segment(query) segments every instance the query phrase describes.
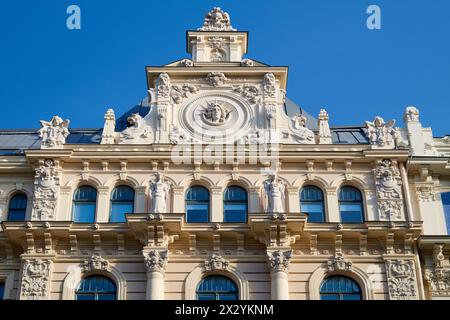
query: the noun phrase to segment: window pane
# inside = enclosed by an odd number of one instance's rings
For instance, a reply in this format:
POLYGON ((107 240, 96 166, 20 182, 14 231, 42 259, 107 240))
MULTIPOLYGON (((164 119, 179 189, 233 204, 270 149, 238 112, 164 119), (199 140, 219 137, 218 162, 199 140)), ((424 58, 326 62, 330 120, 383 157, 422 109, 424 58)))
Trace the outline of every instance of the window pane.
POLYGON ((247 194, 246 190, 240 187, 233 186, 235 187, 229 187, 225 190, 224 195, 224 201, 247 202, 247 194))
POLYGON ((239 300, 238 299, 237 294, 219 294, 218 296, 218 300, 231 301, 239 300))
POLYGON ((301 212, 304 213, 308 214, 308 222, 324 222, 324 220, 323 203, 308 203, 303 202, 302 204, 301 202, 301 212))
POLYGON ((304 187, 301 192, 301 201, 323 201, 323 193, 321 189, 317 187, 311 186, 306 186, 308 187, 304 187))
POLYGON ((361 292, 360 288, 357 283, 353 280, 349 278, 341 276, 334 276, 326 279, 321 285, 320 290, 321 300, 362 300, 361 292))
POLYGON ((190 223, 207 222, 209 221, 209 205, 207 204, 187 204, 186 213, 186 221, 190 223))
POLYGON ((9 212, 8 217, 8 221, 24 221, 26 217, 26 212, 25 210, 21 210, 11 209, 9 212))
POLYGON ((191 187, 186 194, 186 200, 189 201, 209 201, 209 193, 207 189, 203 187, 197 186, 193 187, 191 187))
POLYGON ((342 296, 342 300, 361 300, 361 295, 359 294, 343 294, 342 296))
POLYGON ((340 205, 341 221, 345 223, 363 223, 363 220, 362 207, 360 203, 354 203, 356 204, 348 203, 341 203, 340 205))
POLYGON ((340 300, 340 298, 338 294, 321 294, 321 300, 326 300, 331 301, 340 300))
POLYGON ((125 186, 119 186, 114 189, 111 196, 111 200, 113 201, 117 201, 134 202, 134 191, 131 187, 125 186))
POLYGON ((197 296, 197 300, 208 300, 206 301, 216 300, 215 294, 198 294, 197 296))
POLYGON ((78 223, 94 223, 95 221, 95 213, 96 207, 95 203, 74 203, 73 208, 73 220, 78 223))
POLYGON ((360 192, 358 189, 351 187, 344 187, 340 189, 339 196, 339 201, 362 201, 362 197, 360 192))
POLYGON ((441 196, 443 204, 445 216, 446 223, 448 236, 449 234, 450 236, 450 193, 443 193, 441 196))
POLYGON ((247 207, 246 203, 244 204, 225 204, 224 213, 224 222, 231 223, 243 223, 247 221, 247 207))
POLYGON ((77 294, 76 300, 88 301, 95 300, 95 295, 93 294, 77 294))
POLYGON ((238 300, 238 292, 236 284, 230 279, 226 277, 220 276, 210 276, 202 280, 197 289, 197 300, 238 300))
POLYGON ((88 201, 95 202, 97 197, 97 190, 91 187, 85 186, 77 189, 74 195, 74 201, 88 201))
POLYGON ((0 282, 0 300, 3 300, 4 298, 4 292, 5 284, 2 282, 0 282))
POLYGON ((24 221, 26 217, 27 199, 26 195, 22 194, 18 194, 18 195, 13 196, 10 201, 9 207, 8 218, 9 221, 24 221))
POLYGON ((116 222, 120 223, 122 222, 126 222, 125 214, 133 213, 133 204, 125 203, 112 203, 111 206, 110 222, 116 222))
POLYGON ((116 286, 114 282, 110 279, 106 277, 100 276, 92 276, 86 278, 82 280, 76 293, 76 300, 116 300, 116 286))

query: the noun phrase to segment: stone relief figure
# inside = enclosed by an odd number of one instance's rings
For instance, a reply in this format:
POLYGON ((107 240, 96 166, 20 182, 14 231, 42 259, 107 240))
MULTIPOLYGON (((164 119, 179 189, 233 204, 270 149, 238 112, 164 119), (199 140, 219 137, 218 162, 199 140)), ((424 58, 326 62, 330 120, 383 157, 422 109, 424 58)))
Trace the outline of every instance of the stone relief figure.
POLYGON ((169 197, 170 188, 170 184, 164 181, 164 177, 160 173, 156 173, 154 179, 150 183, 150 187, 152 203, 151 208, 151 213, 167 213, 167 205, 169 197))
POLYGON ((267 196, 267 213, 283 213, 285 212, 284 208, 285 188, 284 184, 280 181, 276 175, 273 174, 269 176, 268 180, 265 181, 264 186, 265 191, 267 196))
POLYGON ((152 129, 147 125, 142 117, 138 114, 134 114, 127 119, 128 124, 128 128, 121 132, 120 137, 120 143, 144 143, 149 141, 153 134, 152 129))
POLYGON ((419 115, 420 115, 419 111, 416 107, 412 106, 408 107, 407 106, 405 113, 405 122, 418 122, 419 120, 419 115))
POLYGON ((243 59, 241 62, 241 66, 246 67, 253 67, 254 65, 254 61, 250 59, 243 59))
POLYGON ((33 212, 32 214, 35 219, 45 220, 53 218, 57 200, 60 182, 59 181, 59 173, 52 160, 48 158, 40 167, 36 169, 35 176, 35 183, 34 181, 35 188, 34 193, 33 212))
POLYGON ((276 93, 276 79, 274 74, 272 73, 266 73, 263 80, 264 95, 267 97, 274 98, 276 93))
POLYGON ((315 142, 315 136, 314 134, 311 130, 306 127, 306 117, 301 114, 298 114, 292 118, 294 131, 294 136, 300 141, 298 142, 312 144, 315 142))
POLYGON ((397 167, 392 164, 392 161, 388 160, 383 160, 378 166, 375 170, 377 190, 379 194, 380 198, 387 199, 391 199, 393 198, 400 199, 402 194, 401 189, 401 180, 400 173, 397 167))
POLYGON ((236 31, 236 29, 233 29, 231 23, 229 14, 225 12, 218 7, 214 7, 206 16, 204 20, 204 23, 202 27, 197 30, 200 31, 236 31))
POLYGON ((158 78, 157 81, 157 86, 158 96, 161 97, 165 98, 169 97, 170 91, 170 78, 168 74, 166 73, 161 73, 158 78))
POLYGON ((178 104, 182 102, 184 98, 187 98, 194 94, 198 93, 198 88, 192 85, 188 84, 183 84, 182 86, 174 85, 172 87, 171 94, 170 94, 173 100, 176 104, 178 104))
POLYGON ((220 103, 216 100, 213 102, 208 102, 208 106, 202 110, 202 116, 205 122, 211 125, 219 125, 225 123, 225 121, 229 118, 230 114, 233 111, 228 110, 224 107, 222 103, 220 103))
POLYGON ((190 59, 184 59, 180 61, 180 65, 186 67, 193 67, 194 65, 193 61, 190 59))
POLYGON ((228 79, 223 73, 219 72, 212 72, 207 75, 206 80, 210 85, 216 87, 223 86, 228 79))
POLYGON ((173 125, 170 132, 169 137, 169 139, 170 143, 176 145, 182 143, 186 143, 191 142, 191 141, 190 137, 189 139, 186 133, 177 126, 175 125, 173 125))
POLYGON ((37 300, 41 299, 47 295, 49 290, 49 280, 51 264, 50 260, 33 259, 31 260, 26 260, 24 265, 22 278, 21 291, 21 296, 33 300, 37 300))
POLYGON ((384 119, 378 116, 372 122, 366 121, 366 135, 369 139, 371 144, 374 145, 381 146, 379 147, 392 146, 394 143, 394 139, 399 133, 394 129, 395 121, 396 120, 392 120, 387 123, 385 123, 384 119))
POLYGON ((42 127, 38 132, 39 135, 42 139, 42 148, 51 148, 60 147, 65 144, 66 138, 70 135, 68 128, 70 123, 69 119, 64 121, 58 116, 54 116, 49 122, 41 120, 40 122, 42 127))

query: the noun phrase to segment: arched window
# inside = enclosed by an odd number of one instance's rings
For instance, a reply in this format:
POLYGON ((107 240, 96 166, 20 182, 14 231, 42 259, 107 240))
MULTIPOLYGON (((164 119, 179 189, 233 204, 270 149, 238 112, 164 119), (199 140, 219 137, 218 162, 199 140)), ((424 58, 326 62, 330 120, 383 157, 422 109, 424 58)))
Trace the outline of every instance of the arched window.
POLYGON ((341 222, 346 223, 364 223, 364 214, 362 197, 361 193, 357 188, 347 186, 340 189, 339 194, 339 206, 341 218, 341 222))
POLYGON ((300 199, 301 212, 308 214, 308 222, 318 223, 325 222, 324 198, 322 190, 320 188, 313 186, 306 186, 301 190, 300 199))
POLYGON ((197 296, 197 300, 238 300, 238 290, 236 284, 230 279, 226 277, 220 276, 210 276, 203 279, 199 285, 196 292, 197 296))
POLYGON ((210 197, 209 192, 206 188, 199 186, 193 186, 187 191, 186 196, 186 221, 189 223, 202 223, 209 222, 209 207, 210 197))
POLYGON ((110 222, 126 222, 125 214, 134 212, 134 199, 135 195, 134 191, 131 187, 125 186, 117 186, 113 191, 111 195, 110 218, 110 222))
POLYGON ((442 193, 441 195, 444 211, 447 229, 447 234, 450 235, 450 192, 446 192, 448 193, 442 193))
POLYGON ((224 193, 224 222, 233 223, 243 223, 247 222, 247 194, 246 190, 240 187, 235 186, 231 186, 226 189, 224 193))
POLYGON ((74 194, 73 203, 73 218, 74 222, 81 223, 94 223, 95 221, 97 193, 96 189, 88 186, 84 186, 77 189, 74 194))
POLYGON ((106 277, 102 276, 91 276, 82 280, 76 292, 76 300, 117 300, 117 291, 116 284, 110 279, 106 277))
POLYGON ((10 199, 8 215, 8 221, 25 221, 26 216, 27 204, 27 196, 24 194, 16 194, 10 199))
POLYGON ((358 284, 353 280, 349 278, 340 276, 334 276, 326 279, 321 285, 320 290, 320 294, 321 300, 362 300, 361 290, 358 284))

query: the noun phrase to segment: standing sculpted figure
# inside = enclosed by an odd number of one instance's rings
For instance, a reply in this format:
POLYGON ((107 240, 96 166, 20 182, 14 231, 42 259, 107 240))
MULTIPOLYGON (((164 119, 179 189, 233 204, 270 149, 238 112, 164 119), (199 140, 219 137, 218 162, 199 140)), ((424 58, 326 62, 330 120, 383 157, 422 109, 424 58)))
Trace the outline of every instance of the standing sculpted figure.
POLYGON ((155 180, 151 182, 150 191, 151 189, 152 202, 152 206, 151 213, 167 213, 167 203, 169 196, 170 187, 169 183, 164 181, 164 179, 160 173, 155 173, 155 180))
POLYGON ((285 213, 283 202, 284 204, 285 187, 283 183, 279 181, 276 175, 270 175, 267 181, 265 181, 264 186, 267 196, 268 200, 267 213, 285 213))
POLYGON ((61 146, 65 143, 66 139, 69 135, 69 131, 68 128, 70 121, 68 120, 63 121, 59 116, 55 116, 49 121, 45 121, 41 120, 40 122, 42 127, 38 132, 39 135, 42 139, 42 146, 49 148, 61 146))

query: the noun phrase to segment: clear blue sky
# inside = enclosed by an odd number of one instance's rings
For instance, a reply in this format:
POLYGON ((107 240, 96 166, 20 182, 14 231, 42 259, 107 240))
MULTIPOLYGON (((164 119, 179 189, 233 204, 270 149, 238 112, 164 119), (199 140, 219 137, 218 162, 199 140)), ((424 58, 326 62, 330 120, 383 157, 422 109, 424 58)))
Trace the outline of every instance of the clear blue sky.
POLYGON ((54 113, 71 120, 71 128, 102 127, 104 111, 111 106, 119 116, 146 96, 146 81, 144 67, 148 65, 161 65, 187 56, 185 49, 185 30, 200 27, 205 13, 215 6, 219 6, 229 12, 235 29, 250 31, 249 57, 273 65, 286 65, 290 67, 288 96, 315 116, 323 106, 330 112, 332 125, 359 125, 379 114, 387 120, 395 117, 401 126, 404 107, 412 104, 420 108, 423 125, 433 127, 435 137, 449 133, 450 99, 450 0, 444 0, 244 0, 213 1, 207 0, 113 0, 2 0, 0 15, 0 128, 38 128, 40 119, 49 120, 54 113), (378 4, 382 10, 382 31, 371 31, 366 28, 366 9, 371 4, 378 4), (71 4, 80 5, 82 13, 82 31, 69 31, 66 27, 66 9, 71 4))

